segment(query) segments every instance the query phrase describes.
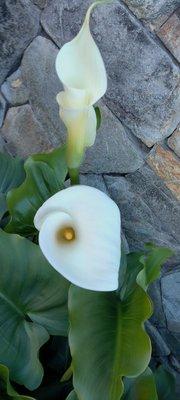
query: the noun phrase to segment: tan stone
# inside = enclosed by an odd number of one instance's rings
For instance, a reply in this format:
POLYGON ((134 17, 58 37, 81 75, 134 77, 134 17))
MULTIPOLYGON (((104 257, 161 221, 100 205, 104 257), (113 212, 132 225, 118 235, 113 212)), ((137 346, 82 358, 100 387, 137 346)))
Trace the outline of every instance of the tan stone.
POLYGON ((177 11, 163 24, 158 33, 158 35, 165 45, 172 53, 177 59, 180 63, 180 20, 179 11, 177 11))
POLYGON ((150 154, 147 159, 147 162, 149 165, 156 173, 161 179, 163 179, 167 187, 169 188, 176 198, 180 200, 180 162, 179 160, 172 151, 167 149, 160 145, 156 145, 150 153, 150 154))

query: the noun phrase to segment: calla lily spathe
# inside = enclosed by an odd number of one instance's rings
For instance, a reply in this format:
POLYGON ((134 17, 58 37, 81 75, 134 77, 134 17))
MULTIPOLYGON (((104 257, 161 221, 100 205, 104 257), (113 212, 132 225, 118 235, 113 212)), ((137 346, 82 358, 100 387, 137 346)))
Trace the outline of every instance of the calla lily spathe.
POLYGON ((97 5, 107 1, 97 1, 91 5, 87 13, 84 23, 79 33, 72 41, 65 44, 60 50, 56 59, 56 70, 59 78, 63 84, 64 90, 57 95, 57 101, 60 107, 60 116, 67 128, 68 133, 67 152, 67 162, 69 169, 75 169, 79 167, 83 157, 85 147, 92 146, 95 140, 97 124, 96 115, 93 106, 104 94, 107 88, 107 79, 106 72, 103 60, 99 50, 91 34, 89 25, 90 15, 93 8, 97 5))
POLYGON ((99 190, 88 186, 79 185, 70 187, 59 192, 46 201, 37 212, 34 221, 35 226, 39 231, 39 245, 44 255, 52 266, 67 279, 76 285, 86 289, 101 291, 112 291, 117 289, 118 285, 118 274, 120 262, 120 213, 116 204, 105 194, 99 190))

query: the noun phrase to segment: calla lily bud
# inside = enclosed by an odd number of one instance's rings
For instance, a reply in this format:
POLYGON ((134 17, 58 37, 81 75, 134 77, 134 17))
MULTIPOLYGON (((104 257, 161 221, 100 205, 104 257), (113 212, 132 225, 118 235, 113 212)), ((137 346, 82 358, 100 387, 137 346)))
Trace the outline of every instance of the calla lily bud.
POLYGON ((88 186, 80 185, 65 189, 57 193, 45 202, 37 212, 34 221, 35 226, 39 231, 39 244, 43 253, 51 265, 68 280, 76 285, 86 289, 101 291, 112 291, 117 289, 118 285, 118 274, 120 262, 120 213, 116 204, 105 194, 99 190, 88 186))
POLYGON ((65 44, 60 50, 56 59, 56 70, 59 78, 63 84, 64 90, 57 95, 57 101, 60 107, 60 116, 67 128, 68 133, 67 154, 67 162, 69 169, 74 169, 78 168, 82 161, 85 148, 94 144, 97 126, 96 115, 93 105, 103 96, 107 88, 107 79, 106 72, 103 60, 99 50, 91 34, 89 24, 91 11, 95 5, 102 3, 107 1, 97 1, 91 5, 88 11, 83 25, 79 33, 72 41, 65 44))

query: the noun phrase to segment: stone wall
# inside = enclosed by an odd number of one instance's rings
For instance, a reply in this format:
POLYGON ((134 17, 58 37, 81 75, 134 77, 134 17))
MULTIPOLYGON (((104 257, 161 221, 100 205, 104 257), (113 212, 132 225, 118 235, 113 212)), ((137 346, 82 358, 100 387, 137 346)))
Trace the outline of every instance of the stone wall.
MULTIPOLYGON (((142 248, 145 242, 152 241, 160 245, 165 245, 174 249, 174 256, 163 269, 161 278, 150 290, 155 306, 154 316, 147 325, 153 344, 153 363, 162 362, 178 376, 180 372, 180 286, 180 209, 178 200, 180 199, 180 132, 178 124, 180 117, 179 67, 180 55, 180 20, 178 8, 180 0, 126 0, 113 2, 109 5, 100 7, 93 12, 91 24, 93 34, 104 58, 108 75, 108 90, 100 105, 102 110, 103 122, 94 147, 88 150, 82 170, 82 181, 108 192, 121 208, 123 230, 131 250, 142 248)), ((0 101, 0 149, 25 158, 31 153, 48 150, 65 141, 65 129, 58 116, 58 106, 54 98, 62 87, 55 73, 54 63, 59 48, 77 33, 90 0, 1 0, 0 9, 0 82, 1 86, 0 101)))

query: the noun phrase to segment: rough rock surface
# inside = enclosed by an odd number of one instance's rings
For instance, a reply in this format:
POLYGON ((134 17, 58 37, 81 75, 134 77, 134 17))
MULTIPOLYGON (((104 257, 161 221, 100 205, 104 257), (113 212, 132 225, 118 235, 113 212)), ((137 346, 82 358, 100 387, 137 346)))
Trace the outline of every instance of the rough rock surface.
POLYGON ((102 115, 102 124, 97 134, 95 145, 87 150, 85 159, 81 169, 82 172, 105 173, 119 173, 123 174, 129 172, 133 172, 139 168, 144 162, 147 152, 143 149, 141 145, 131 133, 125 130, 121 123, 102 102, 100 106, 102 115))
POLYGON ((41 9, 42 9, 46 6, 47 2, 47 0, 32 0, 35 5, 36 5, 41 9))
POLYGON ((5 99, 2 95, 0 92, 0 129, 3 123, 4 118, 6 110, 6 103, 5 99))
POLYGON ((28 101, 29 95, 28 89, 27 89, 22 80, 22 78, 21 69, 20 68, 16 71, 10 76, 6 80, 1 87, 1 90, 3 94, 7 100, 11 105, 16 106, 24 104, 28 101))
MULTIPOLYGON (((164 310, 167 322, 168 330, 173 333, 177 333, 180 337, 180 289, 179 291, 180 285, 180 271, 176 271, 176 272, 166 275, 161 279, 162 291, 162 298, 164 310)), ((179 357, 180 355, 180 348, 179 350, 179 357)))
POLYGON ((156 173, 159 177, 163 179, 166 185, 173 193, 175 197, 179 200, 180 200, 180 161, 178 157, 170 150, 167 148, 160 145, 156 145, 150 153, 147 159, 147 162, 156 173))
MULTIPOLYGON (((179 119, 180 93, 178 89, 179 81, 179 70, 165 50, 156 42, 142 25, 137 20, 134 16, 129 14, 125 6, 116 1, 108 5, 99 7, 93 12, 92 23, 92 31, 103 56, 109 77, 108 90, 106 96, 106 103, 124 124, 138 137, 147 145, 151 146, 157 141, 170 135, 177 126, 179 119), (107 30, 108 30, 108 36, 112 39, 107 41, 107 30)), ((45 30, 60 47, 65 42, 73 38, 79 29, 89 1, 72 0, 70 3, 56 1, 49 3, 42 16, 42 23, 45 30)))
POLYGON ((179 35, 180 29, 180 9, 179 9, 165 22, 158 32, 158 35, 165 45, 177 59, 180 63, 180 33, 179 35))
POLYGON ((14 66, 18 63, 23 52, 30 42, 37 34, 39 27, 39 11, 37 7, 29 0, 19 0, 15 1, 7 0, 2 0, 0 4, 0 52, 1 56, 0 63, 0 85, 14 66))
POLYGON ((128 0, 124 0, 124 1, 127 5, 137 17, 144 20, 152 23, 156 26, 162 24, 163 21, 169 17, 172 13, 179 5, 179 0, 128 0))
POLYGON ((14 107, 8 110, 4 125, 0 133, 5 142, 9 153, 25 158, 31 154, 51 149, 51 146, 42 128, 36 119, 30 106, 31 105, 22 105, 24 106, 14 107))
POLYGON ((168 140, 168 145, 176 154, 177 155, 180 157, 180 124, 168 140))
POLYGON ((29 92, 29 101, 33 109, 35 116, 40 123, 47 134, 49 139, 54 146, 59 145, 64 139, 63 132, 65 132, 64 126, 59 117, 59 109, 56 100, 56 96, 62 88, 62 87, 55 71, 55 60, 58 50, 48 39, 38 36, 30 45, 25 52, 22 62, 22 72, 23 80, 29 92))
POLYGON ((180 207, 164 184, 148 166, 143 166, 142 168, 134 173, 126 175, 126 177, 114 177, 105 175, 105 181, 111 196, 119 206, 122 214, 122 226, 131 250, 142 248, 144 243, 153 242, 163 246, 167 246, 175 250, 175 255, 172 262, 177 264, 180 260, 180 207))

